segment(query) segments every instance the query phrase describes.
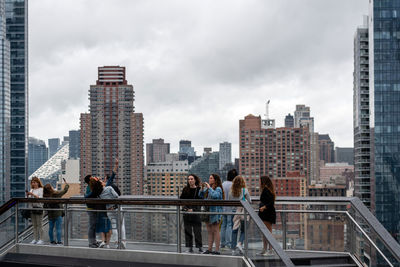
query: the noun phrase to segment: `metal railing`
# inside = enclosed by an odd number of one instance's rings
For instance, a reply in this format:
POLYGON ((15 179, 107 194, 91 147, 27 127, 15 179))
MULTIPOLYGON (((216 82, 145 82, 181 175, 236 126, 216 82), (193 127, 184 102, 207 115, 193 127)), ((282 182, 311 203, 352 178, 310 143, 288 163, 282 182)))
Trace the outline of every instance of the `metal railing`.
MULTIPOLYGON (((62 198, 42 198, 38 199, 30 198, 14 198, 0 208, 0 216, 8 210, 15 206, 15 211, 7 217, 14 216, 16 225, 14 243, 17 244, 19 239, 17 223, 19 214, 19 205, 26 203, 41 203, 62 204, 65 206, 61 209, 43 208, 28 208, 31 210, 43 210, 52 211, 61 210, 65 212, 64 229, 64 247, 69 245, 69 216, 73 212, 103 212, 106 210, 88 210, 81 207, 72 206, 79 204, 104 204, 117 205, 118 209, 110 211, 108 209, 107 212, 113 212, 117 213, 118 241, 118 249, 122 248, 121 226, 123 218, 122 213, 155 213, 176 214, 176 221, 178 226, 177 235, 177 252, 182 253, 181 244, 181 215, 188 213, 181 211, 181 206, 215 206, 234 207, 243 206, 244 210, 244 216, 249 215, 255 223, 262 234, 271 246, 282 263, 286 266, 294 266, 293 262, 280 246, 273 236, 262 222, 251 206, 247 203, 242 201, 228 200, 190 200, 162 198, 134 198, 112 199, 95 199, 73 198, 66 199, 62 198), (176 208, 152 208, 147 206, 176 206, 176 208), (122 211, 121 206, 127 207, 122 211), (128 208, 133 205, 136 208, 128 208)), ((211 215, 215 214, 232 215, 236 213, 228 212, 190 212, 190 214, 207 214, 211 215)), ((244 247, 244 256, 248 261, 247 253, 248 249, 246 236, 244 247)))
MULTIPOLYGON (((348 252, 357 256, 358 261, 365 264, 357 253, 357 233, 361 236, 361 241, 370 245, 388 266, 398 266, 400 262, 400 246, 358 198, 334 197, 277 197, 275 205, 283 208, 276 211, 281 216, 282 240, 281 245, 260 219, 252 206, 245 201, 205 200, 189 200, 153 197, 149 198, 138 197, 134 198, 109 199, 105 200, 99 199, 88 199, 78 198, 62 199, 58 198, 54 199, 15 198, 0 207, 0 216, 14 207, 15 211, 0 222, 0 225, 6 222, 11 216, 15 216, 17 223, 19 206, 24 203, 43 203, 64 204, 63 210, 65 214, 64 233, 64 245, 68 246, 69 227, 71 223, 68 215, 73 213, 87 211, 85 208, 73 206, 79 204, 111 204, 119 206, 113 212, 117 213, 118 223, 118 248, 121 248, 121 224, 124 213, 156 213, 175 214, 178 227, 176 239, 176 252, 182 252, 181 243, 181 216, 187 213, 181 210, 181 206, 243 206, 245 219, 248 214, 255 226, 268 241, 278 257, 286 266, 294 266, 292 261, 288 255, 287 240, 289 233, 290 223, 301 223, 288 220, 289 214, 318 214, 323 217, 332 214, 347 218, 346 224, 347 230, 343 235, 350 235, 345 237, 348 242, 348 252), (289 208, 293 205, 297 205, 297 209, 289 208), (343 210, 338 210, 339 205, 343 210), (126 207, 122 211, 121 206, 126 207)), ((244 247, 244 256, 248 258, 248 234, 246 229, 244 247)), ((17 224, 14 243, 17 243, 19 238, 17 224)), ((227 212, 207 212, 211 214, 234 214, 227 212)), ((244 219, 245 229, 249 228, 249 222, 244 219)), ((204 214, 204 212, 193 212, 190 214, 204 214)), ((258 198, 251 198, 257 204, 258 198)), ((95 212, 99 210, 91 210, 95 212)))

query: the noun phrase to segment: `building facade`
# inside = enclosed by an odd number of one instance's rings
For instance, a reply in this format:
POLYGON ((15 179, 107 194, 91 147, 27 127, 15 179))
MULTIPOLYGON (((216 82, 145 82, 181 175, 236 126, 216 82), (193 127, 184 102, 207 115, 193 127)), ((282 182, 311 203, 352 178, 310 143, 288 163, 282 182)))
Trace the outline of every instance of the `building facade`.
POLYGON ((331 139, 329 135, 330 134, 319 134, 318 136, 319 150, 320 160, 323 161, 325 162, 323 163, 331 163, 335 162, 334 157, 334 143, 331 139))
POLYGON ((11 99, 10 76, 10 43, 6 36, 6 7, 5 0, 1 0, 0 3, 0 72, 0 140, 1 147, 0 154, 0 205, 2 204, 10 198, 10 160, 11 152, 10 154, 11 144, 11 99))
POLYGON ((48 150, 46 145, 44 141, 31 137, 29 137, 28 154, 28 174, 29 176, 34 172, 47 161, 48 157, 48 150))
POLYGON ((145 191, 146 195, 161 196, 178 196, 180 192, 182 192, 183 187, 187 184, 187 178, 189 167, 188 161, 186 160, 184 161, 175 161, 165 162, 151 163, 146 165, 145 170, 145 191))
POLYGON ((400 149, 398 145, 400 142, 400 111, 399 107, 400 97, 400 67, 399 60, 400 48, 398 44, 400 37, 398 30, 400 27, 400 0, 375 1, 370 1, 369 40, 369 63, 370 115, 370 128, 373 133, 371 137, 373 141, 372 147, 373 163, 372 177, 373 181, 372 208, 377 218, 394 237, 400 240, 400 149))
POLYGON ((49 139, 48 140, 48 158, 50 158, 57 152, 60 147, 61 143, 60 142, 60 138, 51 138, 49 139))
POLYGON ((91 85, 89 93, 90 105, 89 104, 90 113, 81 114, 81 165, 80 173, 81 181, 89 174, 100 177, 104 177, 108 174, 111 174, 116 159, 119 158, 118 172, 117 170, 116 182, 121 190, 122 194, 129 194, 136 195, 143 191, 139 188, 143 180, 143 116, 139 113, 134 113, 134 93, 133 86, 128 84, 125 73, 125 67, 115 66, 98 67, 98 79, 95 85, 91 85))
POLYGON ((308 181, 309 177, 309 172, 308 168, 310 159, 309 140, 309 128, 270 128, 266 129, 261 127, 262 121, 260 116, 249 115, 239 122, 239 142, 240 146, 239 153, 240 157, 239 168, 239 173, 245 178, 250 194, 255 195, 259 195, 259 177, 262 175, 268 175, 272 177, 286 177, 287 171, 299 171, 308 181))
POLYGON ((219 152, 207 152, 203 154, 203 157, 197 159, 190 165, 190 169, 189 172, 195 174, 203 181, 204 181, 208 182, 209 176, 214 173, 220 175, 219 168, 219 152))
POLYGON ((294 118, 290 113, 286 116, 285 117, 285 127, 288 128, 294 128, 294 118))
POLYGON ((28 103, 28 0, 6 0, 6 18, 7 38, 10 43, 10 97, 11 103, 10 107, 11 113, 11 128, 10 136, 11 140, 10 173, 10 197, 24 197, 27 184, 28 160, 28 117, 29 108, 28 103))
POLYGON ((168 143, 164 143, 164 139, 160 138, 158 139, 153 139, 151 143, 146 144, 146 164, 153 163, 161 162, 165 162, 165 158, 166 154, 170 153, 170 144, 168 143))
POLYGON ((358 27, 354 37, 354 62, 353 85, 353 106, 354 150, 354 170, 355 174, 354 189, 354 193, 369 209, 371 206, 371 148, 370 123, 370 114, 369 69, 369 49, 368 16, 365 16, 363 26, 358 27))
POLYGON ((354 148, 350 147, 336 147, 335 150, 335 162, 346 162, 350 165, 354 165, 354 148))
POLYGON ((80 130, 70 130, 69 133, 69 158, 72 159, 78 159, 80 156, 80 130))
POLYGON ((224 142, 219 144, 219 169, 222 170, 226 164, 231 163, 233 163, 232 162, 231 143, 227 142, 224 142))

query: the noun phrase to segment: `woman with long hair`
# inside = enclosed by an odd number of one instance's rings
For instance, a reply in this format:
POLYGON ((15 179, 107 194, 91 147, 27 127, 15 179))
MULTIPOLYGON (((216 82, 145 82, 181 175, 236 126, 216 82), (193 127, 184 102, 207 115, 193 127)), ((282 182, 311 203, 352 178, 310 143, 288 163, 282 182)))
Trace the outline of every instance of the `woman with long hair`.
MULTIPOLYGON (((48 210, 49 229, 48 233, 49 233, 50 244, 57 245, 62 245, 61 237, 62 229, 62 222, 63 210, 48 210), (56 232, 57 242, 55 241, 54 236, 54 227, 55 225, 56 232)), ((59 191, 55 190, 50 184, 45 184, 43 191, 43 197, 50 198, 61 198, 65 194, 66 194, 69 188, 69 184, 66 183, 65 179, 63 179, 65 183, 64 189, 59 191)), ((62 207, 60 204, 46 203, 44 207, 52 209, 61 209, 62 207)))
MULTIPOLYGON (((36 244, 40 245, 44 244, 43 239, 43 229, 42 225, 43 215, 43 210, 34 210, 39 208, 43 208, 43 207, 42 203, 33 203, 32 202, 31 207, 35 209, 31 211, 31 217, 33 228, 33 232, 34 238, 31 243, 32 244, 36 244)), ((26 194, 28 198, 43 198, 43 185, 41 181, 38 177, 33 177, 31 180, 31 187, 30 192, 26 191, 26 194)))
MULTIPOLYGON (((232 251, 232 255, 237 255, 243 253, 243 248, 242 246, 244 241, 245 235, 245 229, 243 220, 245 219, 243 215, 243 208, 239 207, 238 209, 234 209, 233 212, 238 212, 233 218, 232 236, 231 247, 232 251), (240 233, 239 242, 237 242, 237 236, 240 227, 240 233)), ((249 193, 246 187, 245 179, 241 176, 236 176, 234 179, 228 196, 228 200, 246 200, 251 204, 251 198, 249 193)))
MULTIPOLYGON (((104 210, 104 212, 98 212, 96 224, 96 233, 100 233, 102 241, 100 245, 98 246, 101 248, 105 247, 106 248, 110 248, 109 243, 110 237, 111 239, 112 229, 111 222, 107 215, 107 211, 106 213, 107 208, 106 204, 100 204, 98 205, 97 205, 96 209, 100 210, 104 210)), ((91 178, 89 184, 92 194, 98 198, 100 198, 100 196, 103 192, 104 188, 104 183, 100 180, 95 178, 91 178)), ((111 186, 109 186, 114 192, 115 196, 116 195, 118 194, 113 190, 111 186)))
MULTIPOLYGON (((209 221, 206 223, 208 235, 208 249, 202 254, 213 254, 220 255, 219 249, 220 247, 220 237, 219 226, 221 219, 221 214, 213 214, 209 216, 209 221), (212 251, 213 242, 215 245, 215 251, 212 251)), ((211 174, 209 178, 209 183, 206 182, 202 183, 202 188, 199 193, 200 197, 205 199, 222 200, 224 197, 224 193, 222 187, 222 183, 219 175, 215 174, 211 174)), ((210 206, 210 212, 222 212, 222 206, 210 206)))
MULTIPOLYGON (((274 205, 276 197, 275 189, 270 177, 266 176, 260 176, 260 190, 261 194, 260 197, 259 212, 259 216, 270 232, 272 233, 272 224, 276 224, 276 213, 274 205)), ((269 249, 267 240, 263 236, 263 250, 260 255, 268 255, 273 253, 269 245, 269 249)))
MULTIPOLYGON (((197 214, 184 214, 183 216, 185 235, 185 244, 188 249, 188 252, 193 253, 193 234, 194 232, 195 244, 196 248, 198 248, 199 252, 203 252, 202 247, 201 224, 200 216, 197 214)), ((180 198, 183 199, 201 199, 199 196, 200 186, 201 182, 199 177, 194 174, 190 174, 187 178, 187 185, 183 189, 180 198)), ((201 206, 186 206, 182 209, 187 212, 197 212, 201 210, 201 206)))

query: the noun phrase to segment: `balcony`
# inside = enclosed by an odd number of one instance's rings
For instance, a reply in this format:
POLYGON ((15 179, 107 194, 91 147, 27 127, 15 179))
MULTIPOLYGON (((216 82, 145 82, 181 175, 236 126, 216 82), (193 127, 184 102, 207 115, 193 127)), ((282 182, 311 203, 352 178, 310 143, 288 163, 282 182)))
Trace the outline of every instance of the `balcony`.
MULTIPOLYGON (((150 266, 326 266, 400 266, 400 246, 370 212, 358 198, 332 197, 278 197, 276 201, 277 221, 271 233, 257 215, 258 199, 253 197, 252 205, 244 201, 181 200, 173 197, 142 197, 127 197, 111 200, 98 200, 78 198, 62 199, 32 199, 18 198, 12 199, 0 208, 0 227, 2 235, 0 237, 0 262, 17 264, 34 264, 51 265, 56 262, 62 262, 66 265, 85 266, 89 265, 150 266), (182 206, 208 206, 243 207, 243 214, 244 234, 243 251, 232 255, 231 250, 221 250, 221 255, 204 255, 184 252, 184 232, 183 217, 189 213, 182 210, 182 206), (28 222, 21 219, 21 210, 33 210, 28 205, 34 202, 63 204, 64 217, 63 222, 63 246, 51 246, 46 239, 44 245, 32 245, 32 226, 28 222), (98 248, 88 248, 87 233, 88 213, 104 212, 104 210, 87 210, 85 204, 114 204, 116 209, 108 211, 110 217, 114 217, 116 221, 110 249, 98 248), (264 238, 273 250, 269 255, 257 255, 262 250, 264 238)), ((207 242, 207 230, 202 222, 203 247, 207 242)), ((45 237, 47 235, 48 221, 45 215, 43 220, 45 237)), ((191 212, 190 214, 217 214, 212 212, 191 212)), ((230 215, 236 214, 228 211, 221 214, 230 215)))

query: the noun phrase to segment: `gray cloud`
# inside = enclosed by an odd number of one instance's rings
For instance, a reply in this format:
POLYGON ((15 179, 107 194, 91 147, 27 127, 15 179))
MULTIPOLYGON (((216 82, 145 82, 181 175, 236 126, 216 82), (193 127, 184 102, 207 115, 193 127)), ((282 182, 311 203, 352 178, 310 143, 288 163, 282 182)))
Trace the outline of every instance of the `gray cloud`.
POLYGON ((135 88, 135 111, 144 113, 145 123, 145 141, 160 137, 171 143, 172 149, 176 151, 179 139, 190 139, 199 151, 204 146, 212 146, 217 150, 218 143, 226 140, 233 143, 235 157, 238 152, 238 121, 251 112, 256 115, 263 114, 266 99, 272 99, 270 114, 277 119, 278 126, 282 126, 284 116, 294 110, 296 104, 302 103, 311 106, 316 131, 330 134, 338 146, 352 146, 352 102, 353 36, 356 28, 362 21, 362 15, 367 13, 368 2, 361 0, 242 1, 129 1, 103 0, 74 1, 34 0, 29 5, 30 73, 30 135, 44 139, 67 134, 67 130, 79 128, 79 114, 87 111, 89 85, 96 83, 98 66, 115 64, 127 66, 127 79, 135 88))

